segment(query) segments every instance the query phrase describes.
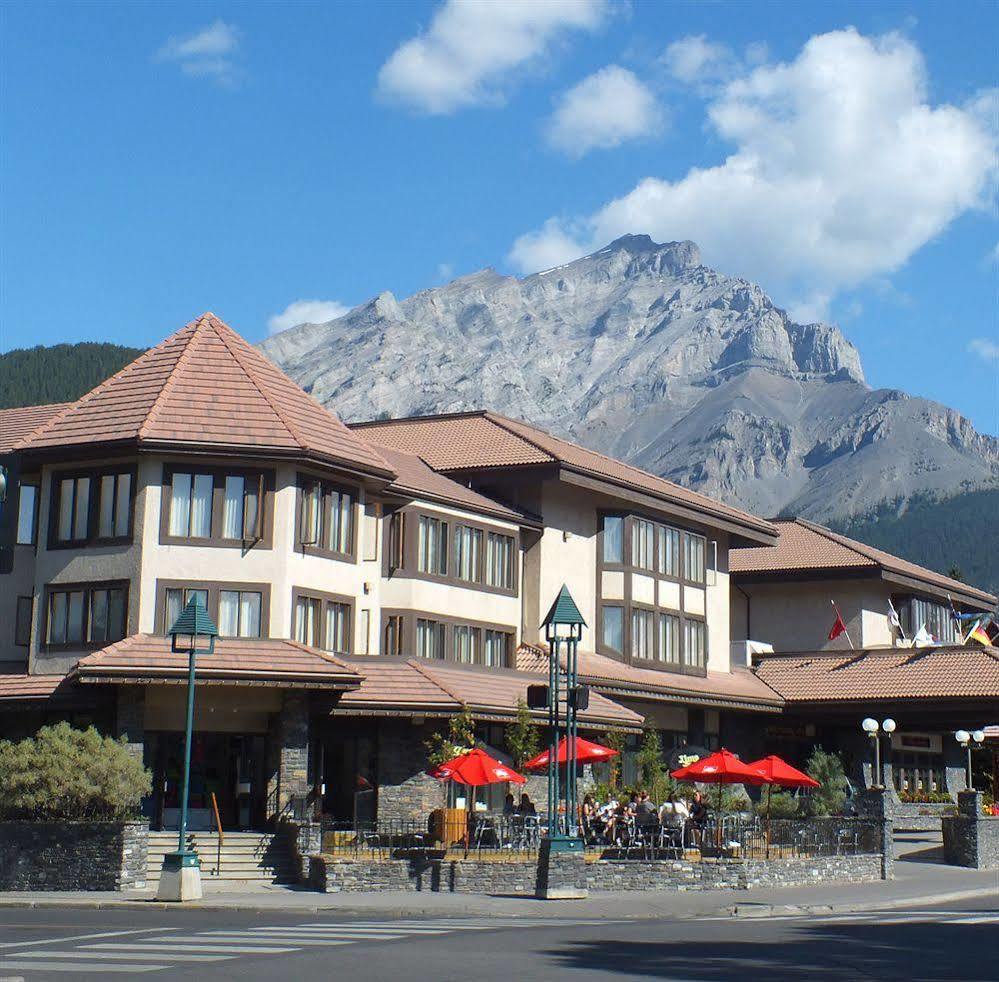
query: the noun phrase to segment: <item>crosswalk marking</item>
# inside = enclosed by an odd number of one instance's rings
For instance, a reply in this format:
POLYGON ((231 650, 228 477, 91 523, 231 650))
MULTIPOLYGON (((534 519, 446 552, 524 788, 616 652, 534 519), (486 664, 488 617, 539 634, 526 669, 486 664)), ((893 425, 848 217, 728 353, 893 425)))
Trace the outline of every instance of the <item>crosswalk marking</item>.
MULTIPOLYGON (((293 937, 321 937, 326 936, 349 937, 355 937, 359 939, 412 936, 412 933, 403 928, 379 930, 371 929, 334 928, 324 929, 303 929, 292 927, 285 928, 277 927, 266 928, 262 927, 255 927, 244 930, 232 929, 220 929, 202 932, 201 935, 208 936, 237 933, 250 935, 278 933, 293 937)), ((422 936, 422 933, 414 936, 422 936)))
POLYGON ((277 930, 297 934, 320 934, 332 932, 340 934, 393 933, 402 933, 416 935, 435 935, 449 933, 447 928, 438 928, 411 927, 406 925, 377 927, 357 926, 350 924, 331 924, 323 927, 309 926, 285 926, 275 925, 256 927, 249 930, 258 931, 272 931, 277 930))
MULTIPOLYGON (((372 939, 355 937, 338 939, 334 938, 328 939, 291 937, 278 934, 259 936, 261 944, 285 944, 296 947, 334 946, 351 944, 363 940, 395 940, 403 936, 397 935, 372 939)), ((221 943, 226 944, 232 944, 245 942, 257 946, 257 940, 244 934, 226 934, 210 937, 197 936, 194 940, 211 944, 221 943)))
MULTIPOLYGON (((77 960, 71 962, 61 961, 5 960, 2 967, 5 972, 12 969, 38 971, 63 972, 70 972, 79 973, 84 970, 77 960)), ((165 965, 133 963, 133 964, 107 962, 88 964, 85 970, 89 972, 103 972, 132 973, 162 970, 170 966, 165 965)))
MULTIPOLYGON (((17 957, 34 959, 55 958, 102 959, 118 960, 133 959, 137 961, 149 961, 162 960, 165 953, 161 951, 142 952, 133 950, 120 952, 106 950, 90 952, 79 949, 60 950, 39 952, 38 951, 19 953, 17 957)), ((170 952, 169 956, 172 961, 207 962, 227 960, 231 956, 210 954, 194 954, 170 952)))
POLYGON ((171 939, 165 939, 160 943, 151 942, 145 943, 100 944, 87 946, 92 948, 105 949, 109 948, 129 950, 146 950, 163 951, 166 958, 174 951, 187 952, 198 952, 274 954, 294 952, 295 948, 287 946, 265 946, 249 942, 238 945, 205 943, 175 942, 171 939), (169 948, 164 946, 169 943, 169 948))
POLYGON ((32 941, 18 942, 7 942, 0 944, 0 948, 4 948, 38 946, 50 944, 61 944, 72 941, 125 936, 147 933, 163 930, 157 927, 150 929, 139 929, 94 933, 56 938, 50 938, 32 941))

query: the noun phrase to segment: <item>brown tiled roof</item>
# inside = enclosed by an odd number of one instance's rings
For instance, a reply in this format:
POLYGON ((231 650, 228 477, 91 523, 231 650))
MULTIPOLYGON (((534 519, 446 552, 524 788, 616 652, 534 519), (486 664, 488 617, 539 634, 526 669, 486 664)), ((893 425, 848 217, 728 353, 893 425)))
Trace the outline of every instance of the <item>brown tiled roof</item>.
MULTIPOLYGON (((396 479, 388 490, 438 501, 519 523, 525 519, 524 515, 435 471, 417 455, 386 447, 377 447, 378 451, 396 473, 396 479)), ((535 519, 529 519, 534 525, 535 519)))
POLYGON ((649 473, 555 436, 528 424, 488 411, 472 413, 402 419, 353 424, 352 428, 379 444, 418 454, 433 468, 444 472, 543 464, 553 464, 644 493, 672 504, 694 509, 711 517, 725 519, 768 539, 777 533, 769 522, 649 473))
POLYGON ((19 442, 40 426, 68 407, 71 403, 55 403, 43 405, 0 409, 0 453, 7 453, 19 442))
POLYGON ((776 546, 731 549, 729 557, 730 570, 733 574, 746 573, 795 572, 852 569, 880 570, 922 582, 938 593, 948 592, 962 599, 988 608, 996 604, 996 598, 988 593, 835 532, 814 522, 799 518, 794 520, 779 520, 775 522, 780 534, 776 546))
POLYGON ((916 649, 877 649, 836 653, 818 652, 789 655, 764 656, 754 668, 757 676, 790 703, 858 702, 956 698, 999 700, 999 649, 970 645, 966 647, 932 647, 916 649))
MULTIPOLYGON (((430 715, 452 715, 465 704, 477 715, 510 720, 516 715, 518 699, 525 699, 527 685, 545 682, 545 676, 504 669, 488 668, 412 658, 395 658, 373 656, 346 660, 365 678, 357 690, 346 693, 338 703, 338 710, 357 714, 394 715, 400 712, 421 712, 430 715)), ((642 716, 594 692, 589 709, 579 715, 583 726, 616 726, 633 729, 641 726, 642 716)), ((534 713, 540 719, 546 714, 534 713)))
POLYGON ((51 418, 18 445, 18 449, 31 450, 97 443, 127 441, 147 445, 183 445, 297 452, 388 476, 392 471, 377 452, 212 313, 202 315, 51 418))
MULTIPOLYGON (((292 640, 274 639, 217 639, 214 654, 198 656, 196 677, 205 681, 234 681, 279 683, 286 686, 301 685, 343 686, 354 687, 362 681, 354 669, 338 657, 292 640)), ((138 633, 81 659, 76 668, 76 674, 82 682, 138 680, 148 681, 187 680, 188 653, 171 651, 171 638, 138 633)))
POLYGON ((60 675, 2 674, 0 678, 0 701, 11 700, 42 700, 50 698, 66 681, 66 676, 60 675))
POLYGON ((705 706, 735 707, 770 711, 780 707, 783 699, 747 669, 736 669, 731 672, 708 671, 705 677, 688 675, 633 666, 599 654, 579 651, 578 670, 581 678, 604 691, 616 694, 630 694, 637 697, 705 706))

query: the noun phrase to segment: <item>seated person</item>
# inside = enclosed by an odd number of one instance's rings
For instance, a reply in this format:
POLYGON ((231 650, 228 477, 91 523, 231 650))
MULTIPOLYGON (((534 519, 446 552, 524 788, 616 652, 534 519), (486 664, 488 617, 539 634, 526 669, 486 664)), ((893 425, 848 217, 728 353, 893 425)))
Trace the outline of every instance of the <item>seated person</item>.
POLYGON ((503 811, 503 816, 513 816, 516 812, 516 808, 514 796, 512 793, 507 793, 504 800, 503 811))
POLYGON ((708 807, 700 791, 695 792, 692 804, 690 808, 690 821, 695 828, 699 830, 703 829, 707 823, 708 817, 708 807))
POLYGON ((521 795, 520 802, 517 811, 521 816, 536 816, 537 812, 536 807, 526 792, 521 795))
POLYGON ((635 815, 637 823, 642 826, 652 825, 658 823, 658 812, 648 793, 644 790, 639 793, 637 802, 635 808, 635 815))

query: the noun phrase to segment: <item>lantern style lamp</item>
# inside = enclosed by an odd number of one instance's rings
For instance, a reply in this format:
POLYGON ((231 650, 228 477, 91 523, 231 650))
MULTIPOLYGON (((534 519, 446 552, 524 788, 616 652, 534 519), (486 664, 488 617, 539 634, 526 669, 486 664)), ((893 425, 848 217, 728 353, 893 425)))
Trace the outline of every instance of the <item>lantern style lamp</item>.
POLYGON ((156 900, 165 901, 184 901, 201 899, 202 895, 199 858, 197 852, 187 847, 187 823, 195 690, 196 658, 198 654, 211 655, 214 651, 216 638, 219 632, 204 606, 197 598, 192 597, 168 632, 171 637, 171 651, 176 652, 187 652, 189 656, 184 763, 177 851, 165 855, 156 900))
POLYGON ((866 717, 861 724, 863 731, 869 735, 873 742, 875 754, 875 779, 871 787, 883 788, 883 776, 881 770, 881 758, 880 735, 882 731, 890 736, 897 728, 896 721, 890 717, 885 719, 880 723, 872 717, 866 717))
POLYGON ((966 750, 966 774, 968 790, 974 791, 972 768, 972 750, 984 743, 985 735, 983 730, 977 729, 971 732, 961 729, 955 732, 955 738, 959 745, 966 750))

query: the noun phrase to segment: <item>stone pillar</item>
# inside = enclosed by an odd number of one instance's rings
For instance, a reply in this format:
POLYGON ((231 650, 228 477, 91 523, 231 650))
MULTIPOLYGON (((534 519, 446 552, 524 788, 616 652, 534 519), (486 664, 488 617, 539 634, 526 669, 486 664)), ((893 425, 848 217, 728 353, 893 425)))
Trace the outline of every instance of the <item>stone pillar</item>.
POLYGON ((116 693, 116 735, 126 739, 129 752, 142 763, 144 755, 144 730, 145 686, 119 686, 116 693))
POLYGON ((588 895, 586 863, 581 840, 554 840, 543 838, 539 851, 535 894, 538 899, 585 899, 588 895))
POLYGON ((895 795, 893 791, 881 789, 867 789, 858 793, 856 801, 859 816, 877 823, 880 828, 880 851, 882 859, 882 880, 893 879, 894 857, 894 847, 893 820, 895 795))
POLYGON ((308 775, 309 751, 309 694, 292 690, 283 692, 282 709, 272 719, 269 736, 271 749, 267 804, 268 820, 273 823, 291 812, 294 799, 307 799, 310 791, 308 775))

